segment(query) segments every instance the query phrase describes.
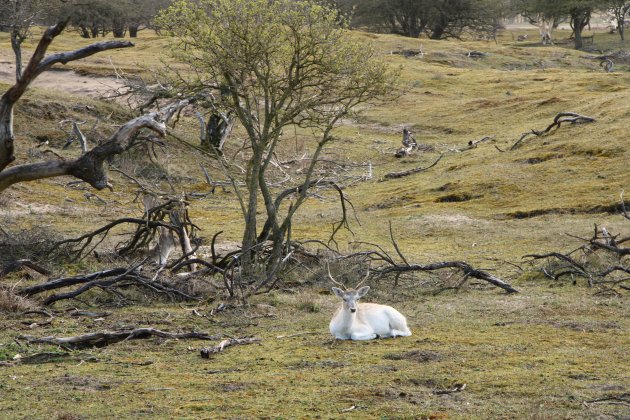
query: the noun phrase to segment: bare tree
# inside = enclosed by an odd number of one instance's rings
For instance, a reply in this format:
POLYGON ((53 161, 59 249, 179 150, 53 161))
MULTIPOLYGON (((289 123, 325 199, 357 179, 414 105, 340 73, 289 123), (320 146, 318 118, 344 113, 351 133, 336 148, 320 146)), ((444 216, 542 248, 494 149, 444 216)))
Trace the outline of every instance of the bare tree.
POLYGON ((122 125, 107 141, 88 150, 77 158, 72 160, 58 159, 35 163, 28 163, 15 166, 9 166, 14 160, 15 139, 13 129, 13 108, 32 82, 43 72, 58 64, 65 64, 103 51, 134 46, 128 41, 109 41, 96 43, 73 51, 61 52, 46 56, 46 51, 55 38, 65 29, 68 21, 66 20, 48 28, 42 36, 21 78, 0 97, 0 193, 10 186, 16 183, 65 175, 69 175, 79 178, 99 190, 109 186, 107 175, 103 163, 111 156, 122 153, 134 145, 134 137, 143 128, 147 128, 163 136, 166 131, 165 123, 179 107, 184 106, 187 102, 180 102, 156 112, 135 118, 122 125))
POLYGON ((32 26, 42 21, 47 15, 50 10, 50 3, 47 3, 42 0, 22 0, 18 1, 8 0, 0 0, 0 31, 6 31, 10 33, 11 46, 15 56, 16 70, 16 80, 20 79, 22 75, 22 44, 30 35, 32 26))
POLYGON ((591 16, 596 11, 606 10, 611 2, 598 0, 556 0, 552 1, 544 0, 512 0, 514 10, 528 17, 531 23, 538 26, 540 30, 543 44, 551 41, 552 37, 552 32, 562 20, 567 19, 573 31, 574 42, 576 50, 583 48, 582 31, 589 25, 591 16))
POLYGON ((619 35, 622 41, 624 41, 625 33, 626 17, 630 15, 630 2, 623 0, 613 0, 609 9, 609 13, 613 16, 619 35))

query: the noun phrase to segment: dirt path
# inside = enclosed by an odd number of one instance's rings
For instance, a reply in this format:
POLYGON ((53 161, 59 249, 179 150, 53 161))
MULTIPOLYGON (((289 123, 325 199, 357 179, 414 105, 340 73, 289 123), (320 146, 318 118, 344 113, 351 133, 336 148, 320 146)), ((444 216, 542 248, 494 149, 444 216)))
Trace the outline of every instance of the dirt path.
MULTIPOLYGON (((123 86, 122 83, 111 77, 100 77, 82 76, 70 70, 53 70, 42 73, 32 84, 31 87, 41 88, 59 91, 71 95, 75 95, 95 97, 108 97, 114 90, 123 86)), ((15 67, 13 57, 5 51, 0 51, 0 83, 12 84, 15 80, 15 67)))

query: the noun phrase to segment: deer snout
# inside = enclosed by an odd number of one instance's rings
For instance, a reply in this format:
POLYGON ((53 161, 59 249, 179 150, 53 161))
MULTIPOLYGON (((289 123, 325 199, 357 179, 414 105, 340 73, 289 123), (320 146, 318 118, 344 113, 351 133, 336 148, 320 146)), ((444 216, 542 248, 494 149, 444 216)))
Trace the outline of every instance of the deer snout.
POLYGON ((350 308, 350 312, 355 313, 356 312, 356 308, 350 308))

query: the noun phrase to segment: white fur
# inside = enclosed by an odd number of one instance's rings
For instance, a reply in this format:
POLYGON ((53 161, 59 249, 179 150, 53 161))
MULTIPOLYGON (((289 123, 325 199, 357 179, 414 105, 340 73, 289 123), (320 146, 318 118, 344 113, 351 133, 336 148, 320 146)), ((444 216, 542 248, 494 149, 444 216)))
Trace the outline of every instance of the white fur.
POLYGON ((366 287, 356 290, 343 291, 337 288, 332 289, 334 293, 344 301, 333 317, 329 326, 331 334, 337 339, 368 340, 376 338, 384 338, 400 336, 410 336, 411 332, 407 326, 406 318, 395 309, 389 306, 372 303, 357 303, 358 299, 366 294, 370 287, 366 287), (355 308, 355 312, 350 311, 355 308))

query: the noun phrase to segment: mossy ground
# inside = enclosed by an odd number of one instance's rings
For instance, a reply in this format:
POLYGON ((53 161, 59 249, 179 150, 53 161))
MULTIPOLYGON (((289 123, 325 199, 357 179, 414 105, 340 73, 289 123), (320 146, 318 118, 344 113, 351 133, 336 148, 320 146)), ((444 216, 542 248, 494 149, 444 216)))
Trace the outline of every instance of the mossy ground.
MULTIPOLYGON (((208 318, 195 315, 190 307, 164 303, 113 308, 103 321, 60 314, 47 326, 39 315, 3 314, 0 318, 0 360, 57 350, 48 346, 20 346, 13 341, 19 334, 65 336, 126 326, 151 326, 170 331, 199 330, 236 336, 254 335, 262 338, 260 344, 230 348, 209 361, 199 358, 199 347, 213 344, 196 341, 136 340, 82 352, 44 364, 0 366, 0 417, 7 418, 340 418, 586 418, 627 415, 627 406, 583 402, 627 393, 630 388, 630 313, 626 298, 597 295, 583 285, 551 284, 517 269, 526 253, 573 250, 580 242, 566 235, 590 236, 595 223, 627 236, 628 222, 619 215, 619 194, 630 185, 628 141, 630 74, 623 63, 610 75, 584 53, 562 46, 539 47, 533 43, 516 43, 507 32, 498 43, 412 40, 386 35, 357 34, 373 41, 384 55, 401 47, 424 47, 424 59, 387 55, 392 64, 403 66, 401 94, 397 100, 369 110, 338 128, 335 142, 326 156, 348 164, 338 172, 350 184, 344 191, 354 204, 358 220, 338 241, 343 251, 360 248, 359 242, 379 243, 389 251, 389 222, 406 257, 416 263, 461 259, 497 273, 523 291, 511 296, 475 283, 459 293, 430 294, 418 284, 431 282, 421 277, 409 279, 392 292, 390 283, 375 284, 369 298, 395 306, 408 317, 413 337, 365 342, 332 342, 326 327, 337 303, 327 292, 323 279, 312 279, 312 286, 293 294, 276 292, 253 299, 250 307, 233 309, 208 318), (544 138, 531 138, 515 151, 505 151, 526 131, 545 128, 561 110, 596 117, 596 123, 563 127, 544 138), (404 125, 412 128, 418 141, 435 149, 399 160, 393 157, 404 125), (429 165, 443 152, 443 160, 430 170, 397 180, 380 181, 385 173, 429 165), (438 394, 460 382, 468 385, 461 393, 438 394), (463 151, 468 141, 494 136, 474 149, 463 151), (473 60, 465 54, 473 49, 489 55, 473 60), (359 176, 367 174, 371 163, 373 178, 358 182, 359 176)), ((133 200, 135 185, 114 173, 115 192, 96 192, 106 203, 85 195, 94 192, 65 178, 17 185, 0 196, 1 227, 12 232, 46 228, 71 237, 122 215, 137 215, 141 210, 133 200)), ((104 139, 111 130, 110 123, 124 120, 130 112, 86 97, 67 97, 51 91, 32 90, 16 109, 18 160, 43 158, 50 151, 73 154, 78 150, 60 151, 66 139, 57 122, 70 117, 99 123, 92 136, 104 139), (49 145, 37 148, 44 138, 49 145)), ((170 191, 160 167, 166 168, 176 192, 208 192, 198 161, 207 167, 214 179, 224 178, 211 159, 170 138, 152 173, 139 175, 154 189, 170 191)), ((219 242, 238 242, 242 229, 235 194, 218 188, 215 194, 191 201, 190 214, 206 238, 223 229, 219 242)), ((293 237, 325 239, 340 212, 332 194, 311 202, 295 217, 293 237)), ((115 65, 132 74, 158 65, 166 40, 144 32, 134 48, 110 54, 115 65)), ((289 131, 278 160, 299 159, 310 151, 307 134, 289 131)), ((110 75, 109 57, 94 57, 71 67, 89 74, 110 75)), ((189 143, 197 143, 196 120, 185 116, 174 132, 189 143)), ((53 44, 53 50, 73 49, 86 43, 75 34, 66 34, 53 44)), ((595 47, 625 49, 613 35, 597 34, 595 47)), ((134 174, 146 167, 126 155, 117 164, 134 174)), ((68 274, 90 269, 90 262, 55 268, 68 274)), ((227 153, 236 153, 244 135, 237 129, 227 153)), ((221 299, 213 298, 196 309, 207 316, 221 299)), ((58 304, 58 309, 89 304, 78 301, 58 304)), ((299 172, 299 162, 284 169, 293 176, 299 172)), ((0 37, 0 48, 10 52, 6 37, 0 37)))
MULTIPOLYGON (((623 394, 629 387, 627 345, 630 314, 627 304, 619 298, 594 298, 590 290, 573 287, 547 288, 532 284, 519 284, 527 292, 509 296, 490 290, 420 297, 412 289, 390 298, 380 297, 407 314, 413 334, 409 338, 363 342, 332 342, 326 326, 336 302, 314 290, 292 295, 279 294, 260 298, 249 309, 232 310, 208 319, 195 316, 190 309, 168 305, 120 310, 100 321, 61 317, 45 328, 26 326, 38 318, 32 315, 2 321, 6 332, 2 342, 8 356, 55 350, 47 346, 17 347, 10 339, 18 334, 67 335, 128 325, 150 325, 166 330, 197 330, 239 336, 252 335, 263 338, 259 344, 229 348, 209 360, 199 358, 199 347, 217 344, 197 341, 149 340, 128 341, 102 349, 73 352, 70 357, 45 364, 2 367, 0 410, 5 418, 194 418, 336 418, 351 406, 357 409, 342 415, 354 418, 593 418, 601 414, 622 417, 625 407, 602 404, 587 405, 583 402, 623 394), (464 382, 467 386, 463 391, 451 394, 438 394, 464 382)), ((198 307, 200 314, 208 315, 210 307, 198 307)))

